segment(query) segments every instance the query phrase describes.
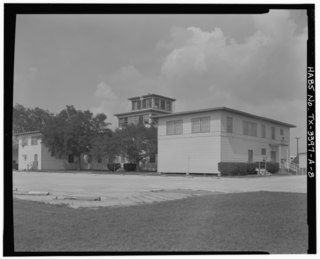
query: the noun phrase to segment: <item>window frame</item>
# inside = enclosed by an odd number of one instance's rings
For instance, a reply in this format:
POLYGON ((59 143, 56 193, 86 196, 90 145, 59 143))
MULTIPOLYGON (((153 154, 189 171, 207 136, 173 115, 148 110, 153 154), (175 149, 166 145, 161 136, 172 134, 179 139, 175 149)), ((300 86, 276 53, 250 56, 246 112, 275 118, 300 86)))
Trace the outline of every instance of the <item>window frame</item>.
POLYGON ((273 125, 271 128, 271 139, 274 140, 275 140, 275 128, 273 125))
POLYGON ((167 136, 174 135, 182 135, 183 133, 183 120, 172 120, 170 121, 166 121, 166 134, 167 136))
POLYGON ((229 133, 233 133, 233 118, 234 117, 228 116, 226 118, 226 132, 229 133))
POLYGON ((258 123, 254 122, 243 120, 243 135, 254 137, 257 137, 257 124, 258 123))
POLYGON ((211 130, 210 124, 211 118, 210 116, 204 116, 206 117, 202 117, 192 118, 191 121, 191 133, 209 133, 211 130), (204 128, 204 123, 207 122, 208 122, 208 129, 204 128), (196 130, 195 125, 195 123, 199 123, 199 126, 197 126, 199 129, 200 130, 196 130))

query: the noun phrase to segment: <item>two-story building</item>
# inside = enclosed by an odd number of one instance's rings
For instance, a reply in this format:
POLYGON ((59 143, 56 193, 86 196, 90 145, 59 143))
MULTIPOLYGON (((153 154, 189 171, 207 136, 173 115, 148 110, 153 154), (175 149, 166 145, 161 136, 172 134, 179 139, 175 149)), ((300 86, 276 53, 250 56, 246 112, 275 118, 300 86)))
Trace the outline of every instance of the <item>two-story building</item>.
POLYGON ((43 144, 42 140, 42 136, 40 131, 34 131, 30 132, 27 132, 15 134, 18 140, 18 170, 60 170, 65 169, 64 164, 64 160, 53 157, 50 153, 48 148, 43 144))
POLYGON ((147 126, 152 123, 152 116, 163 114, 171 114, 174 110, 174 105, 175 99, 155 94, 149 94, 139 97, 134 97, 127 99, 131 101, 131 106, 132 108, 130 112, 121 113, 117 114, 113 114, 118 118, 118 124, 119 128, 122 128, 129 124, 136 124, 141 123, 147 126))
POLYGON ((195 173, 218 174, 218 162, 255 162, 264 160, 278 162, 282 168, 287 166, 289 159, 290 128, 295 126, 287 123, 224 107, 218 107, 216 108, 206 109, 159 115, 152 117, 158 121, 158 172, 165 173, 195 173))

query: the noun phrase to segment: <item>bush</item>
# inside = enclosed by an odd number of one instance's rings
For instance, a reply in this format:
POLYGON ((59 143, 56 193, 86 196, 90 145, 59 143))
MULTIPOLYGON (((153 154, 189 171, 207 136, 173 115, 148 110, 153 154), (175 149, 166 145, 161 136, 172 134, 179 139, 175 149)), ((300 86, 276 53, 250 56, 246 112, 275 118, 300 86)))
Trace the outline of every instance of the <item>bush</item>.
POLYGON ((114 171, 118 170, 120 167, 121 169, 121 167, 120 163, 108 163, 107 166, 109 170, 114 171))
POLYGON ((266 167, 267 167, 267 171, 273 174, 278 172, 279 170, 279 163, 271 162, 267 162, 266 167))
POLYGON ((134 163, 125 163, 124 165, 124 169, 127 171, 136 171, 136 164, 134 163))
POLYGON ((219 163, 218 164, 218 169, 221 173, 222 176, 226 176, 243 175, 247 175, 248 171, 248 163, 232 162, 221 162, 219 163))
POLYGON ((256 174, 256 168, 258 168, 258 164, 256 163, 247 163, 247 173, 250 174, 256 174))

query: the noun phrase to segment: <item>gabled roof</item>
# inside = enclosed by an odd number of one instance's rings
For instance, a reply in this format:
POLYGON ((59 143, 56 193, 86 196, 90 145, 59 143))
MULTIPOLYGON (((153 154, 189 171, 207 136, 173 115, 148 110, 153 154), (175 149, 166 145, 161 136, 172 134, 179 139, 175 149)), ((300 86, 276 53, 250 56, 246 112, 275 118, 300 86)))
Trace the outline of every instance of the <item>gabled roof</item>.
POLYGON ((224 111, 241 115, 249 117, 256 119, 262 120, 277 124, 283 125, 291 128, 295 128, 296 126, 292 124, 290 124, 276 120, 265 117, 260 116, 245 112, 234 109, 229 108, 225 107, 214 107, 216 108, 212 108, 196 110, 180 112, 173 113, 161 115, 152 116, 152 118, 161 118, 172 117, 182 115, 194 114, 199 113, 207 112, 220 111, 224 111))

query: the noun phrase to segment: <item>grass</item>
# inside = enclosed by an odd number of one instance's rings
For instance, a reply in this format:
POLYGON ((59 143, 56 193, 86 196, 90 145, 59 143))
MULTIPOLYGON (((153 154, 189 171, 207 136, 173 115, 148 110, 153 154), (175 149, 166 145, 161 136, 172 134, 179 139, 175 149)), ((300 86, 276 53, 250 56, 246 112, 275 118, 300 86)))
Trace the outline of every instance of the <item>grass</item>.
POLYGON ((85 209, 72 209, 67 207, 51 205, 29 201, 14 200, 14 225, 15 251, 264 251, 272 253, 307 253, 307 233, 306 194, 263 192, 256 193, 220 194, 167 202, 156 204, 117 208, 85 209))

